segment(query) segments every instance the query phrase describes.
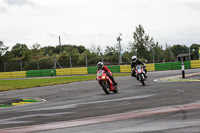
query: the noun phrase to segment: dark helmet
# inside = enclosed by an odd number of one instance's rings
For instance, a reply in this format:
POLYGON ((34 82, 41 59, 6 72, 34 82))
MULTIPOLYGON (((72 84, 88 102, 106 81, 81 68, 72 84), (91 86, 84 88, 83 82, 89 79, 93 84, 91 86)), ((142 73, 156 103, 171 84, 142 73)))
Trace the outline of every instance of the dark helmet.
POLYGON ((103 62, 98 62, 97 64, 98 70, 103 68, 104 65, 103 62))
POLYGON ((132 58, 132 62, 134 62, 134 64, 137 60, 137 56, 132 56, 131 60, 132 58))

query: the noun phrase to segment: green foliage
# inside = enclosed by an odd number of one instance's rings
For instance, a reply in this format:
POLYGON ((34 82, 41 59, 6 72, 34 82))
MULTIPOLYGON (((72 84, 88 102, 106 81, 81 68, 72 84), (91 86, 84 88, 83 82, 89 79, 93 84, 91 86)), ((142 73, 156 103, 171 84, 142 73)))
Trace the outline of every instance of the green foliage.
MULTIPOLYGON (((164 52, 164 57, 163 62, 170 62, 171 60, 171 47, 170 46, 166 44, 166 48, 164 52)), ((175 57, 173 53, 172 54, 172 59, 174 62, 175 58, 175 57)))
POLYGON ((173 45, 171 48, 171 49, 175 56, 179 55, 180 54, 189 53, 189 48, 188 47, 184 45, 178 45, 180 44, 176 45, 173 45))
POLYGON ((119 59, 118 56, 118 52, 115 47, 106 46, 104 58, 104 62, 107 62, 107 64, 114 63, 118 63, 119 62, 118 59, 119 59))
POLYGON ((54 67, 53 64, 53 58, 49 57, 43 57, 45 58, 41 58, 39 59, 40 67, 39 65, 40 69, 52 69, 54 67))
POLYGON ((32 47, 31 54, 34 59, 37 59, 42 56, 42 53, 40 47, 41 49, 41 47, 39 43, 36 43, 32 45, 32 47))
POLYGON ((18 57, 22 57, 23 56, 23 52, 27 51, 28 50, 29 50, 27 46, 24 44, 17 43, 17 44, 13 46, 11 52, 14 58, 18 57))
POLYGON ((126 51, 126 53, 125 51, 123 55, 122 56, 122 61, 127 64, 129 64, 131 62, 131 58, 133 54, 130 53, 126 51))
POLYGON ((23 58, 21 59, 25 60, 29 60, 31 56, 30 51, 29 50, 25 50, 22 52, 22 56, 23 58))
MULTIPOLYGON (((133 34, 134 42, 131 44, 130 45, 132 50, 132 54, 133 53, 139 57, 137 58, 142 58, 149 61, 153 61, 153 51, 158 53, 161 53, 162 51, 162 46, 161 46, 157 43, 154 42, 153 37, 148 37, 150 36, 146 34, 143 27, 141 26, 143 25, 138 25, 140 26, 136 27, 136 31, 133 34)), ((161 59, 159 54, 159 60, 160 60, 164 57, 161 57, 161 59)))
POLYGON ((70 63, 69 56, 64 54, 61 55, 57 57, 59 58, 57 60, 62 67, 70 67, 70 63))
POLYGON ((2 56, 4 52, 8 49, 8 47, 4 45, 2 41, 0 41, 0 62, 4 62, 2 61, 5 60, 3 56, 2 56))
POLYGON ((12 59, 14 60, 12 60, 9 62, 4 63, 6 64, 6 71, 21 71, 20 66, 20 60, 12 59))
POLYGON ((37 70, 38 68, 38 63, 37 65, 38 61, 38 60, 31 60, 27 61, 24 61, 23 64, 23 70, 37 70))
POLYGON ((199 57, 199 49, 200 45, 198 44, 193 44, 190 46, 190 50, 192 54, 194 54, 195 59, 198 59, 199 57))
POLYGON ((0 41, 0 58, 4 52, 8 49, 8 47, 4 45, 2 41, 0 41))
POLYGON ((44 56, 52 56, 54 52, 55 53, 56 52, 56 48, 52 46, 49 46, 41 48, 41 52, 42 52, 44 56))

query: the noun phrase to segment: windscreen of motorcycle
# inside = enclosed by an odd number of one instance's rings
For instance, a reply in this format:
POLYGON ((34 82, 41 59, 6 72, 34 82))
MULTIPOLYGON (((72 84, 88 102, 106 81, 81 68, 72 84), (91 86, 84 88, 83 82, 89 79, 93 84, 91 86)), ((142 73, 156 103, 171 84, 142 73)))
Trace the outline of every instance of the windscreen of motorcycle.
POLYGON ((136 69, 140 74, 142 71, 142 66, 141 65, 138 65, 137 64, 136 69))
POLYGON ((102 70, 98 70, 97 75, 97 76, 101 77, 104 71, 102 70))

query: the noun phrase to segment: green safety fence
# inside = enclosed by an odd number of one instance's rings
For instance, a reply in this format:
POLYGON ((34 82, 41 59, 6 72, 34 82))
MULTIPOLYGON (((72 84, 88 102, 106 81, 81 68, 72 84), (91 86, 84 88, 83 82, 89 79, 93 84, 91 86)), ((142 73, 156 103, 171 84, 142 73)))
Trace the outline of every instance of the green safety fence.
POLYGON ((120 73, 120 66, 118 65, 116 66, 108 66, 108 70, 109 68, 111 72, 114 73, 120 73))
POLYGON ((44 70, 34 70, 26 71, 26 77, 40 77, 51 76, 51 73, 53 77, 54 76, 56 76, 56 70, 54 69, 48 69, 44 70), (52 72, 52 70, 53 71, 53 75, 52 72))
POLYGON ((90 67, 86 68, 88 69, 88 74, 96 74, 97 72, 97 67, 90 67))
MULTIPOLYGON (((169 62, 167 63, 156 63, 155 66, 155 71, 166 70, 174 70, 181 69, 182 63, 183 62, 169 62)), ((184 61, 184 64, 186 69, 191 68, 191 64, 190 61, 184 61)))
POLYGON ((184 61, 185 70, 186 69, 190 69, 191 67, 191 61, 184 61))

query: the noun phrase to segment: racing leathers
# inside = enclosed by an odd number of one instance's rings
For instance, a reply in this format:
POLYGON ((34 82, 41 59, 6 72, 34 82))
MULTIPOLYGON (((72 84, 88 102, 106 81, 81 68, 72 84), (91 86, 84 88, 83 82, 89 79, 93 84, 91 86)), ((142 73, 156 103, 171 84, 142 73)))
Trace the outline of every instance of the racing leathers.
POLYGON ((147 69, 145 69, 146 65, 140 60, 136 60, 136 61, 131 63, 131 69, 132 71, 131 76, 136 77, 135 68, 137 65, 143 65, 145 73, 145 77, 147 78, 146 73, 147 73, 147 69))
MULTIPOLYGON (((110 70, 109 70, 107 66, 104 66, 100 69, 103 70, 104 70, 106 74, 107 74, 114 84, 115 85, 117 85, 116 81, 115 81, 113 76, 110 70)), ((98 68, 97 72, 99 70, 98 68)))

